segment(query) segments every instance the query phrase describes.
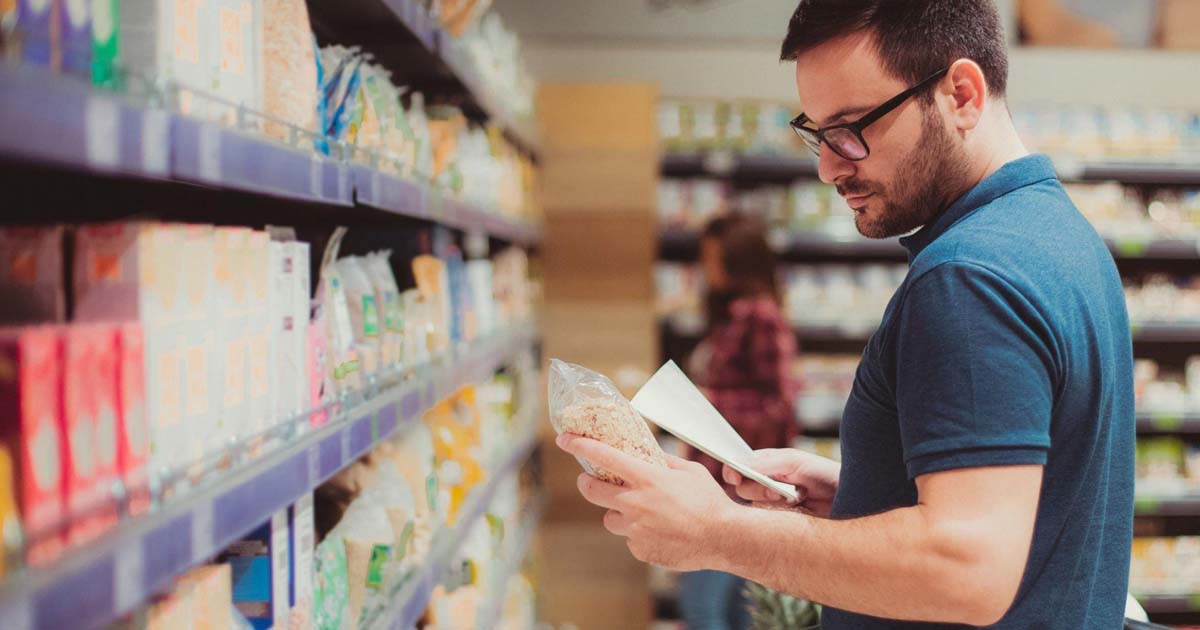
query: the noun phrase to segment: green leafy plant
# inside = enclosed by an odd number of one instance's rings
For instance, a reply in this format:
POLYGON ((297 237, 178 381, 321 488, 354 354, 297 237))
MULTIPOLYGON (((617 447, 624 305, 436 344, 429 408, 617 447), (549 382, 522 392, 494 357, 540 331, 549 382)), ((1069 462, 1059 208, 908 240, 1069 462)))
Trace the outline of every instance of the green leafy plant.
POLYGON ((753 630, 803 630, 819 628, 820 620, 820 606, 811 602, 778 592, 753 582, 748 582, 746 592, 753 630))

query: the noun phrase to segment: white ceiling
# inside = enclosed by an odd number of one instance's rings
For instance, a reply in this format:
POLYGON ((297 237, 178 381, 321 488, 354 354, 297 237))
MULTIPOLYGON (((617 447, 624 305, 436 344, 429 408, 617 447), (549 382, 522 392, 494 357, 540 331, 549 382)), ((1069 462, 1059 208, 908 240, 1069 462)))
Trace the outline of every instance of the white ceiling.
POLYGON ((495 0, 494 4, 509 25, 526 39, 638 40, 643 41, 694 43, 702 40, 712 43, 731 42, 781 42, 791 15, 797 4, 796 0, 495 0))

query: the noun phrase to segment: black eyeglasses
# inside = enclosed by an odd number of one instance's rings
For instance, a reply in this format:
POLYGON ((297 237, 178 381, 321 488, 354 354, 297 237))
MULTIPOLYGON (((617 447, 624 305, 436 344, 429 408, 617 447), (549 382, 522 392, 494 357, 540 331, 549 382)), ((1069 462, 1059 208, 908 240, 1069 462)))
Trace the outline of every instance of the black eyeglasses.
POLYGON ((806 114, 802 113, 790 121, 791 127, 814 153, 819 155, 821 142, 825 144, 845 160, 860 161, 870 156, 870 149, 862 135, 864 129, 895 109, 911 97, 945 76, 950 68, 946 67, 897 95, 853 122, 820 128, 807 126, 811 121, 806 114))

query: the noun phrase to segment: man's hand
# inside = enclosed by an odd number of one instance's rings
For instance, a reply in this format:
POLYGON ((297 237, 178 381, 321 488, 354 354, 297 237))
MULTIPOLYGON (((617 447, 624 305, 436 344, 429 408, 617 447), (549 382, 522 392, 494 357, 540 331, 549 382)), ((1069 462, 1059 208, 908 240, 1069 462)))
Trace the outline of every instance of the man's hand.
POLYGON ((556 442, 563 450, 616 474, 626 481, 624 486, 612 485, 582 473, 577 481, 580 492, 589 502, 609 510, 604 519, 604 525, 610 532, 627 538, 627 545, 636 559, 681 571, 711 568, 711 561, 706 555, 721 532, 721 523, 730 510, 739 507, 726 494, 702 465, 668 455, 669 469, 653 466, 598 441, 563 433, 556 442))
MULTIPOLYGON (((795 485, 800 496, 799 507, 817 516, 829 517, 832 506, 832 502, 837 490, 840 465, 834 461, 796 449, 763 449, 755 452, 750 464, 753 469, 776 480, 795 485)), ((739 496, 757 504, 784 505, 786 499, 763 485, 744 477, 734 469, 724 466, 723 477, 726 482, 735 487, 739 496)))

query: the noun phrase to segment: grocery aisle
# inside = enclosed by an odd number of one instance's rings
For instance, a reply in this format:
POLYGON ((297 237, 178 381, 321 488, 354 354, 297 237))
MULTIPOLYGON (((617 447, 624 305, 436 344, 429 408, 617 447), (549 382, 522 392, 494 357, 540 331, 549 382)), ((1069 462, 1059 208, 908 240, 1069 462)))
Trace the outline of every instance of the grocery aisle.
POLYGON ((543 417, 537 262, 542 227, 534 189, 539 149, 532 108, 533 84, 520 62, 517 37, 483 6, 400 2, 306 3, 301 0, 226 0, 208 4, 113 1, 0 3, 0 160, 6 200, 0 233, 0 399, 4 407, 0 445, 0 627, 16 630, 79 628, 402 628, 532 627, 537 616, 527 559, 545 505, 535 428, 543 417))

